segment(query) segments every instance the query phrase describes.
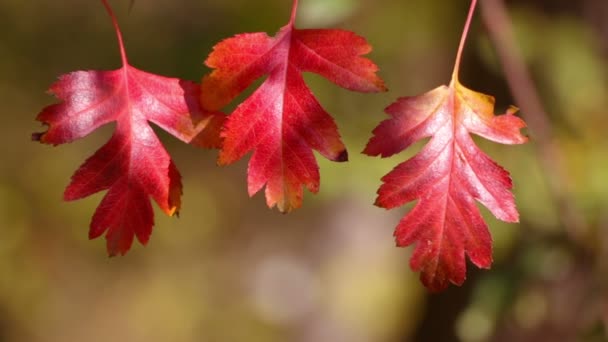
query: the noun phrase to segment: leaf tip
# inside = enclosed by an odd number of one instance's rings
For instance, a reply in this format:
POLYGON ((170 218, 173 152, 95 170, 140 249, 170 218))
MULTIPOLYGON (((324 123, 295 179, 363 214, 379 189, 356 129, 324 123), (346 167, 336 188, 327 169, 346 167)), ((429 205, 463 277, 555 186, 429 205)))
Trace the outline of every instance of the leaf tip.
POLYGON ((375 204, 373 205, 381 208, 383 207, 381 203, 380 204, 380 199, 378 198, 376 198, 373 204, 375 204))
POLYGON ((179 208, 176 206, 172 206, 172 207, 165 211, 168 216, 171 216, 169 217, 175 216, 179 217, 179 208))
POLYGON ((374 150, 373 143, 372 143, 375 139, 376 138, 372 137, 364 149, 361 153, 368 156, 373 157, 378 156, 379 154, 378 152, 374 150))
POLYGON ((345 149, 339 153, 337 157, 334 161, 339 162, 344 162, 348 161, 348 151, 345 149))
POLYGON ((43 139, 45 132, 36 132, 31 134, 31 140, 34 141, 43 142, 43 139))
MULTIPOLYGON (((128 249, 126 250, 110 250, 108 247, 108 258, 113 258, 119 256, 125 256, 128 251, 128 249)), ((145 247, 145 244, 144 245, 145 247)))
POLYGON ((388 88, 385 83, 382 79, 378 77, 378 80, 376 81, 376 85, 378 88, 378 92, 388 92, 389 89, 388 88))
MULTIPOLYGON (((295 208, 291 206, 291 205, 283 203, 277 203, 276 205, 277 209, 280 213, 284 215, 288 214, 295 208)), ((271 208, 270 206, 269 208, 271 208)))
POLYGON ((512 115, 516 114, 519 110, 518 106, 510 105, 506 112, 507 115, 512 115))

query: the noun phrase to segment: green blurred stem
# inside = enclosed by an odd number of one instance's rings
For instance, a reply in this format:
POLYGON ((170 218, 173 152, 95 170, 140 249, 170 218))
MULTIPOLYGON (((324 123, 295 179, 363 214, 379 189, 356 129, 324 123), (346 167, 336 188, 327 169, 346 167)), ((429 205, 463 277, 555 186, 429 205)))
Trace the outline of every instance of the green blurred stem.
POLYGON ((588 232, 584 217, 573 201, 569 187, 569 178, 564 164, 565 158, 557 145, 550 120, 542 104, 536 88, 515 42, 512 25, 503 0, 485 0, 480 2, 483 19, 493 44, 503 67, 505 75, 512 94, 517 104, 522 110, 522 115, 528 124, 531 137, 536 147, 541 164, 544 169, 550 192, 558 208, 560 220, 565 227, 569 236, 573 241, 581 246, 587 245, 583 242, 588 232))

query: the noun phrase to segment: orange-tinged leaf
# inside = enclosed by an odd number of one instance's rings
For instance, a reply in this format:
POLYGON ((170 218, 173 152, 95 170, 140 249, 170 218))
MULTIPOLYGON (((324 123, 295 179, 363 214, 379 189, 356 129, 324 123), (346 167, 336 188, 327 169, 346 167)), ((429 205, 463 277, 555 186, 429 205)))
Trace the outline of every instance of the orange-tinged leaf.
POLYGON ((385 110, 392 117, 381 123, 376 129, 364 152, 369 155, 387 157, 400 152, 419 140, 430 137, 430 141, 417 155, 402 163, 381 179, 383 183, 379 190, 376 205, 389 209, 400 206, 412 201, 418 201, 401 221, 395 231, 397 246, 416 245, 410 264, 413 270, 420 271, 423 284, 433 291, 444 290, 450 283, 461 285, 466 277, 466 265, 465 254, 479 268, 489 268, 492 262, 492 243, 490 234, 477 206, 476 200, 487 207, 498 219, 508 222, 517 222, 519 218, 511 191, 512 183, 509 173, 493 161, 475 145, 470 135, 475 134, 496 142, 506 144, 522 144, 528 139, 519 132, 526 125, 521 119, 513 115, 516 110, 513 106, 503 115, 494 116, 494 98, 468 89, 458 82, 456 66, 450 86, 441 86, 421 95, 401 98, 385 110))
POLYGON ((45 107, 36 119, 50 126, 46 132, 33 134, 33 138, 43 143, 56 145, 70 142, 83 137, 105 124, 115 122, 116 128, 110 140, 81 166, 75 173, 64 194, 65 200, 76 200, 103 190, 108 190, 92 218, 89 237, 94 239, 106 232, 107 247, 109 255, 124 254, 129 250, 135 235, 145 246, 151 233, 153 224, 153 212, 149 197, 153 198, 166 214, 171 216, 179 212, 182 189, 181 177, 173 162, 150 126, 151 121, 182 141, 210 147, 219 145, 219 129, 223 116, 205 113, 200 109, 199 100, 200 87, 195 83, 174 78, 169 78, 141 71, 128 64, 121 35, 114 16, 107 2, 102 0, 113 21, 119 42, 123 65, 120 69, 111 71, 79 71, 64 75, 50 88, 50 92, 63 102, 45 107))
POLYGON ((297 5, 295 0, 290 22, 273 37, 260 33, 241 34, 218 43, 205 62, 214 71, 203 79, 201 101, 206 110, 218 110, 230 102, 258 78, 268 75, 264 83, 229 116, 222 131, 223 143, 219 158, 219 165, 231 164, 253 150, 248 171, 248 191, 251 196, 265 186, 266 200, 269 207, 276 205, 280 211, 287 212, 301 206, 304 186, 313 193, 319 190, 319 173, 313 150, 317 150, 328 159, 339 162, 347 160, 347 151, 339 136, 336 125, 331 117, 320 105, 304 82, 302 72, 313 72, 321 75, 340 86, 354 91, 373 92, 386 90, 382 81, 376 74, 377 68, 370 60, 360 56, 370 52, 371 48, 365 40, 351 32, 342 30, 316 29, 299 30, 293 27, 297 5))

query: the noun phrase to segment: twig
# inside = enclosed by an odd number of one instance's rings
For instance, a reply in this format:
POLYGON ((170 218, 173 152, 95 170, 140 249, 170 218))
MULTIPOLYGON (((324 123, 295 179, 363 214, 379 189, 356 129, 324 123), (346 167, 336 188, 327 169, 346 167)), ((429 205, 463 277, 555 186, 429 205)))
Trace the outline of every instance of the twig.
POLYGON ((569 236, 574 242, 584 246, 584 236, 588 233, 584 217, 573 202, 569 188, 569 179, 564 164, 564 156, 557 146, 550 119, 544 109, 535 86, 531 78, 515 42, 511 22, 504 4, 503 0, 485 0, 481 2, 482 16, 490 37, 500 59, 509 86, 516 103, 522 109, 522 115, 528 124, 531 137, 535 144, 546 179, 553 199, 557 205, 560 221, 565 227, 569 236))

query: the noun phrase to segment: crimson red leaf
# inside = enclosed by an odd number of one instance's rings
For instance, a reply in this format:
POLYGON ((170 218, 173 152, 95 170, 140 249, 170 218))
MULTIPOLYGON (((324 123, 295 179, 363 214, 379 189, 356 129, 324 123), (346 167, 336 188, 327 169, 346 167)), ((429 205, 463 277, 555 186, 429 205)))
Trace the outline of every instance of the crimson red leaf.
POLYGON ((401 221, 395 231, 397 246, 416 245, 410 264, 413 270, 421 271, 421 279, 425 286, 434 291, 444 290, 450 282, 459 285, 464 282, 466 275, 465 253, 477 267, 489 268, 492 262, 491 238, 487 227, 476 205, 476 200, 485 206, 498 218, 507 222, 518 222, 518 215, 511 192, 512 182, 508 172, 493 161, 476 146, 469 133, 503 144, 521 144, 527 140, 519 131, 526 125, 521 119, 513 115, 516 110, 513 106, 505 115, 494 116, 494 98, 468 89, 459 83, 457 77, 461 48, 458 55, 456 66, 450 86, 441 86, 422 95, 402 98, 385 110, 392 117, 381 123, 376 129, 364 152, 369 155, 387 157, 399 152, 421 139, 432 137, 427 145, 415 156, 399 165, 382 179, 383 183, 379 190, 376 205, 389 209, 417 200, 415 206, 401 221))
POLYGON ((319 174, 313 148, 332 161, 347 161, 347 153, 332 118, 320 105, 304 82, 301 74, 306 71, 320 74, 341 87, 356 91, 373 92, 386 90, 382 81, 376 74, 377 66, 369 60, 360 56, 370 52, 371 48, 363 38, 344 30, 315 29, 301 30, 295 28, 294 23, 297 1, 295 1, 290 22, 272 38, 263 33, 253 33, 237 35, 216 45, 205 63, 215 70, 202 80, 202 103, 204 108, 211 110, 221 109, 258 78, 268 75, 264 83, 229 116, 221 134, 224 139, 218 162, 223 165, 232 163, 253 151, 248 170, 248 189, 250 197, 266 185, 266 199, 269 207, 276 205, 280 211, 287 212, 301 206, 304 186, 313 193, 319 190, 319 174))
POLYGON ((91 223, 89 238, 95 238, 106 232, 107 246, 109 255, 124 254, 130 249, 134 234, 144 246, 149 238, 153 224, 153 212, 149 197, 153 198, 166 214, 173 215, 179 211, 182 189, 180 173, 148 123, 154 123, 180 140, 208 146, 219 146, 219 138, 217 128, 222 120, 220 115, 203 113, 198 102, 200 90, 198 85, 192 82, 157 75, 138 70, 128 64, 120 32, 114 16, 107 2, 102 0, 113 21, 119 42, 123 65, 120 69, 111 71, 78 71, 60 77, 59 81, 51 86, 50 92, 63 102, 45 107, 36 119, 50 126, 46 132, 33 134, 33 138, 43 143, 56 145, 70 142, 83 137, 105 124, 115 122, 116 128, 110 140, 81 166, 75 173, 64 194, 64 200, 76 200, 103 190, 109 190, 96 210, 91 223))

